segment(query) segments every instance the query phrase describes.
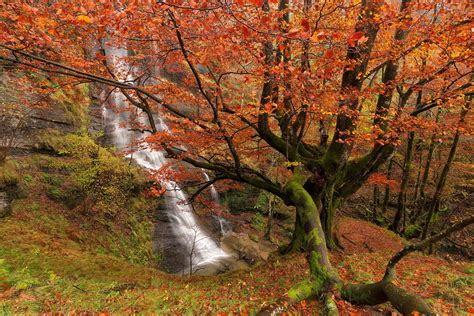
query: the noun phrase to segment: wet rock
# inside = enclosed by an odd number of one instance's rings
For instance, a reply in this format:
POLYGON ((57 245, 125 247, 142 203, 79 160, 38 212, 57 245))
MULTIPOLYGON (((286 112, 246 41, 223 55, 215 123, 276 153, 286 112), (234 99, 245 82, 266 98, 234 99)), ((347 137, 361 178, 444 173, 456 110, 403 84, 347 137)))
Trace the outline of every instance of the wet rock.
POLYGON ((206 225, 212 233, 212 234, 221 238, 231 232, 233 228, 231 222, 221 217, 214 214, 210 214, 204 218, 204 221, 206 225))
POLYGON ((186 258, 188 255, 186 249, 186 245, 183 245, 180 238, 174 233, 172 221, 165 209, 158 209, 155 216, 156 220, 153 237, 153 250, 155 254, 159 268, 169 273, 178 273, 186 268, 184 262, 187 262, 186 258))
POLYGON ((232 232, 222 237, 222 244, 238 253, 240 258, 244 260, 250 264, 254 264, 260 261, 267 261, 271 253, 277 250, 277 246, 265 241, 260 242, 256 242, 250 239, 249 235, 244 233, 238 233, 232 232))

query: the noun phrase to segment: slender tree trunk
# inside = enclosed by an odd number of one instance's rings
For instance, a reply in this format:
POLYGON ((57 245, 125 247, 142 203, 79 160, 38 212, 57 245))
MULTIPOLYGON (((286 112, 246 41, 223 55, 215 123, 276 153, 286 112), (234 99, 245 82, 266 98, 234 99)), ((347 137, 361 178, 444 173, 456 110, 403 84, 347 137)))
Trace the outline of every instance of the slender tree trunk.
MULTIPOLYGON (((406 193, 408 185, 410 173, 411 172, 412 156, 414 144, 415 134, 414 132, 410 132, 408 136, 407 150, 404 162, 404 165, 400 190, 398 197, 397 210, 393 222, 390 226, 390 229, 395 232, 399 231, 400 222, 402 218, 406 219, 406 193)), ((405 227, 402 228, 405 229, 405 227)))
MULTIPOLYGON (((442 150, 442 146, 437 146, 437 148, 435 148, 435 154, 437 155, 436 160, 439 161, 437 162, 442 161, 443 155, 442 150)), ((432 179, 433 184, 434 183, 436 183, 439 181, 439 177, 440 173, 439 172, 439 168, 434 168, 432 179)))
POLYGON ((377 222, 377 217, 378 219, 377 213, 379 205, 379 189, 378 185, 374 185, 373 192, 373 203, 372 220, 373 222, 377 222))
MULTIPOLYGON (((385 214, 387 211, 388 205, 390 198, 390 186, 388 185, 385 186, 385 191, 384 198, 382 206, 382 212, 385 214)), ((391 173, 393 165, 393 159, 394 158, 390 159, 387 169, 387 179, 390 180, 391 178, 391 173)))
MULTIPOLYGON (((410 222, 415 223, 421 214, 423 214, 426 204, 426 194, 425 190, 428 180, 430 172, 431 165, 436 144, 435 138, 436 136, 434 133, 431 138, 425 165, 419 191, 420 201, 419 206, 415 212, 410 222)), ((437 123, 439 122, 440 112, 439 107, 438 109, 435 121, 437 123)))
MULTIPOLYGON (((435 192, 431 201, 429 210, 428 215, 424 224, 422 235, 422 240, 426 238, 428 234, 429 228, 434 215, 439 211, 440 204, 442 195, 446 182, 448 174, 455 156, 461 133, 457 130, 454 137, 449 154, 448 158, 443 168, 439 178, 435 192)), ((461 111, 460 123, 463 123, 468 110, 467 107, 461 111)))
POLYGON ((422 150, 419 154, 419 157, 417 171, 417 175, 415 187, 414 192, 414 196, 412 202, 412 204, 415 208, 416 206, 416 202, 418 198, 418 195, 421 178, 421 174, 423 158, 423 153, 422 150))
POLYGON ((430 170, 432 160, 435 147, 435 142, 434 135, 431 139, 430 145, 429 147, 425 165, 419 191, 420 203, 418 210, 414 215, 413 221, 414 223, 421 213, 423 213, 425 207, 426 201, 426 196, 425 189, 428 181, 430 170))
POLYGON ((335 224, 335 213, 338 206, 338 202, 334 196, 334 186, 330 186, 330 188, 326 189, 326 192, 322 194, 322 202, 320 206, 320 216, 324 233, 325 233, 326 243, 329 249, 335 250, 341 248, 338 241, 334 228, 335 224))
POLYGON ((272 240, 271 237, 273 225, 273 218, 274 204, 275 200, 274 195, 272 195, 269 197, 268 204, 268 217, 266 229, 265 233, 264 238, 270 241, 272 240))

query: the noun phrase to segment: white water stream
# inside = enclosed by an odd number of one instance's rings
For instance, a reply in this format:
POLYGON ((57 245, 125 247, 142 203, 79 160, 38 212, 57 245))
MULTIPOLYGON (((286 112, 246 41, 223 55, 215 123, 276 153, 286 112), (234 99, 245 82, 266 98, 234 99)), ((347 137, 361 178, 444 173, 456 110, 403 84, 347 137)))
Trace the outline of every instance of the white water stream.
MULTIPOLYGON (((184 252, 189 255, 183 264, 185 273, 199 269, 204 269, 208 265, 214 265, 232 256, 219 247, 215 240, 200 227, 192 208, 188 202, 185 194, 176 182, 168 180, 161 183, 166 189, 165 197, 168 215, 171 221, 172 229, 176 236, 186 248, 184 252)), ((150 150, 146 145, 133 151, 130 147, 134 143, 142 139, 143 135, 137 132, 130 131, 128 126, 124 126, 129 119, 130 112, 125 109, 130 108, 125 96, 118 90, 111 93, 111 107, 104 107, 103 115, 105 122, 114 128, 110 133, 113 142, 118 149, 127 149, 132 151, 128 156, 134 159, 140 166, 156 172, 168 162, 163 152, 150 150)), ((107 62, 115 71, 126 73, 128 70, 123 60, 127 55, 128 50, 106 47, 107 62)), ((157 118, 155 123, 158 131, 170 131, 162 118, 157 118)), ((212 197, 218 201, 218 194, 215 188, 210 186, 212 197)), ((133 74, 124 74, 122 80, 132 78, 133 74)), ((204 172, 205 177, 208 181, 210 177, 204 172)), ((147 121, 142 112, 143 122, 147 121)))

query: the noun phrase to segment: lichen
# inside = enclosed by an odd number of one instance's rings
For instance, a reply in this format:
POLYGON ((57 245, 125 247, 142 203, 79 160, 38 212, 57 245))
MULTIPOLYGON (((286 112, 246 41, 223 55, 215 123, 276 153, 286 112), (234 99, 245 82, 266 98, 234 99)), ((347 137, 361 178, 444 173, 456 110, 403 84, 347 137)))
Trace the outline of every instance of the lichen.
POLYGON ((314 241, 314 245, 318 246, 322 244, 323 240, 319 233, 317 229, 312 229, 310 233, 308 234, 306 238, 307 238, 307 242, 309 242, 312 240, 314 241))
POLYGON ((293 302, 298 302, 317 293, 320 287, 318 284, 310 279, 302 281, 293 287, 288 291, 288 295, 289 299, 293 302))

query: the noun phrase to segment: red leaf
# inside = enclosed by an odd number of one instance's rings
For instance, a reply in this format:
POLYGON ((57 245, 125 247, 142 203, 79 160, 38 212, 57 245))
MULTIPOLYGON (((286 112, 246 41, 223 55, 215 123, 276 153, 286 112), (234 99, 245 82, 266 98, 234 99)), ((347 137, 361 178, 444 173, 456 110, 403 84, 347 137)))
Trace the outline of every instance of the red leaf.
POLYGON ((289 36, 293 36, 300 32, 301 31, 297 28, 293 28, 289 30, 287 34, 289 36))
POLYGON ((348 39, 348 43, 350 47, 354 47, 356 44, 356 42, 360 40, 364 35, 364 33, 362 32, 354 32, 351 37, 348 39))
POLYGON ((324 57, 331 59, 333 59, 335 55, 334 51, 332 50, 327 50, 324 55, 324 57))
POLYGON ((308 32, 310 29, 310 25, 307 19, 303 19, 301 22, 302 28, 303 26, 304 31, 308 32))
POLYGON ((263 6, 264 0, 252 0, 251 2, 256 5, 256 6, 261 7, 263 6))

